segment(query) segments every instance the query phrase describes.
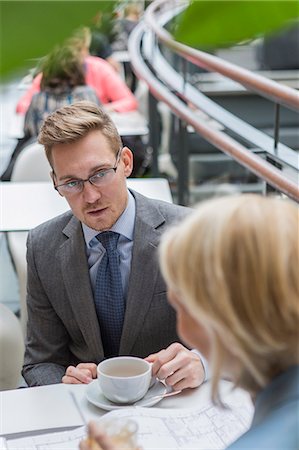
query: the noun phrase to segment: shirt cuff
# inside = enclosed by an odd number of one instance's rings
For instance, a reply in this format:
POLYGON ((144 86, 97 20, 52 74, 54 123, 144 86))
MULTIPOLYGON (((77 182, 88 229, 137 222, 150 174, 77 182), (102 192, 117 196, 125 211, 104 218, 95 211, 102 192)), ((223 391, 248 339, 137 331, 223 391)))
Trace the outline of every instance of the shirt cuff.
POLYGON ((209 369, 208 362, 197 349, 192 349, 191 351, 197 355, 200 359, 202 363, 204 370, 204 382, 208 380, 210 378, 210 374, 209 369))

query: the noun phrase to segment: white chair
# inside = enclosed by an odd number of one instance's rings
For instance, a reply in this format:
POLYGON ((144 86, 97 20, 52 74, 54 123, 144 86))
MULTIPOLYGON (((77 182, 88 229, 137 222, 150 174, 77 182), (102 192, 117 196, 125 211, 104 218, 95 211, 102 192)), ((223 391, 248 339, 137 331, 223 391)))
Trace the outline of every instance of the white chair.
MULTIPOLYGON (((51 168, 45 155, 44 147, 40 144, 34 143, 25 147, 17 159, 12 173, 11 180, 15 182, 38 181, 50 181, 50 174, 51 168)), ((7 237, 8 247, 12 257, 15 267, 19 282, 20 308, 20 314, 21 324, 24 336, 26 332, 27 317, 26 294, 27 275, 26 258, 26 243, 28 232, 8 232, 7 237)))
POLYGON ((0 302, 0 391, 17 388, 20 384, 21 378, 21 372, 24 356, 24 341, 21 326, 19 321, 12 311, 0 302))
POLYGON ((15 163, 11 177, 11 181, 25 182, 28 181, 51 181, 50 174, 51 168, 47 159, 45 155, 44 147, 40 144, 36 142, 36 143, 31 144, 24 148, 18 157, 15 163))

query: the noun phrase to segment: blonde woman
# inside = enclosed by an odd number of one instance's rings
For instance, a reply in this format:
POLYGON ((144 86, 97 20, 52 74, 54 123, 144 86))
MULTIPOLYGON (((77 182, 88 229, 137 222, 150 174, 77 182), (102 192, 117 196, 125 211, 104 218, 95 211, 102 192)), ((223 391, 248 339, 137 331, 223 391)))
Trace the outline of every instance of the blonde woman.
MULTIPOLYGON (((286 201, 254 195, 240 195, 232 197, 225 197, 205 202, 185 220, 165 234, 160 247, 162 273, 167 283, 169 300, 177 312, 177 329, 185 343, 200 350, 209 361, 212 375, 212 393, 214 401, 219 401, 218 385, 222 377, 231 379, 234 384, 250 392, 255 406, 255 412, 251 428, 231 446, 230 450, 251 449, 294 450, 299 448, 299 357, 298 346, 299 302, 299 281, 298 277, 299 259, 298 237, 299 217, 297 206, 286 201)), ((116 450, 93 423, 89 428, 104 450, 116 450)), ((84 445, 81 450, 89 450, 84 445)))
POLYGON ((299 449, 299 354, 298 350, 299 300, 299 249, 298 245, 299 217, 297 206, 286 201, 254 195, 239 195, 234 197, 225 197, 204 203, 186 220, 166 234, 160 248, 162 272, 168 286, 168 299, 177 312, 177 327, 179 335, 186 343, 199 349, 209 362, 212 374, 212 391, 215 402, 219 398, 218 385, 221 377, 230 378, 235 385, 245 389, 251 394, 255 407, 255 413, 250 430, 228 448, 233 449, 299 449))

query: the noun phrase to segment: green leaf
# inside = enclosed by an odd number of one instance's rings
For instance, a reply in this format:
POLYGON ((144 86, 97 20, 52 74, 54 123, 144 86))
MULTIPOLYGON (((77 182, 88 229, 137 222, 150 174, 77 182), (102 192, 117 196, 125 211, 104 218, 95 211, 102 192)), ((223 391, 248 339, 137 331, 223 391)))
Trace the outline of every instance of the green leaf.
POLYGON ((93 19, 98 11, 111 11, 115 2, 111 1, 40 1, 0 1, 1 32, 0 63, 1 75, 7 75, 25 66, 31 66, 35 64, 34 60, 38 59, 46 54, 57 44, 62 43, 64 39, 70 36, 75 29, 81 26, 91 26, 93 19))
POLYGON ((279 29, 289 21, 299 17, 299 2, 294 0, 262 1, 247 0, 227 1, 217 1, 197 0, 190 4, 178 20, 175 34, 175 39, 193 47, 208 49, 227 47, 249 39, 253 39, 264 35, 279 29))

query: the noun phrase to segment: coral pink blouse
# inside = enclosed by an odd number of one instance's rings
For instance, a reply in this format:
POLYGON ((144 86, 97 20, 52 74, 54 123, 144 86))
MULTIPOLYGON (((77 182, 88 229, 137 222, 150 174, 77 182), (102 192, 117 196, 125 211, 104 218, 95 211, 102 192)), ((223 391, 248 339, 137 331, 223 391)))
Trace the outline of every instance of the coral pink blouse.
MULTIPOLYGON (((115 71, 108 62, 98 57, 89 55, 84 60, 86 71, 85 80, 87 85, 93 87, 100 101, 103 105, 108 104, 117 112, 127 112, 137 109, 138 104, 136 98, 121 78, 115 71)), ((18 113, 25 114, 30 104, 32 97, 35 93, 40 91, 40 84, 42 77, 41 73, 35 77, 31 86, 25 94, 20 99, 17 104, 16 111, 18 113)))

